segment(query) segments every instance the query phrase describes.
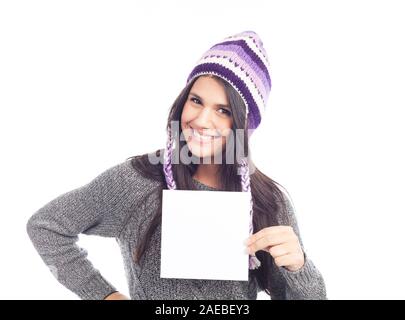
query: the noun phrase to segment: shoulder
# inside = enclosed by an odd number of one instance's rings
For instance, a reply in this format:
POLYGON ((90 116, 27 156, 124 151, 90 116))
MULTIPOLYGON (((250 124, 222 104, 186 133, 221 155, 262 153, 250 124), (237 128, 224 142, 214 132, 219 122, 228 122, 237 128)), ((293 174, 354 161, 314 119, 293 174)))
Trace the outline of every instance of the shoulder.
POLYGON ((154 188, 161 184, 160 182, 152 177, 148 177, 142 170, 142 168, 137 167, 136 163, 133 157, 124 160, 114 165, 109 167, 99 174, 94 180, 102 187, 109 187, 116 188, 118 192, 118 190, 124 188, 134 188, 140 190, 147 191, 152 188, 154 188))

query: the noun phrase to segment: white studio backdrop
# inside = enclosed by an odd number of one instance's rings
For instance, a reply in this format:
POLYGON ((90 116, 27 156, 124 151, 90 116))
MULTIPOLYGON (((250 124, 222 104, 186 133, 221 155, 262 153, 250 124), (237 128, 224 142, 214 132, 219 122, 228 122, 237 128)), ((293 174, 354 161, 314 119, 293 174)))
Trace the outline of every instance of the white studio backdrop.
MULTIPOLYGON (((59 195, 87 183, 101 172, 133 155, 142 154, 164 147, 166 137, 165 126, 169 108, 184 85, 188 74, 200 55, 214 43, 229 35, 246 30, 254 30, 261 36, 268 53, 271 66, 272 87, 266 113, 251 142, 253 159, 260 170, 284 186, 292 197, 305 247, 324 277, 329 299, 405 299, 403 235, 405 207, 403 200, 404 162, 404 85, 405 63, 403 7, 401 1, 206 1, 82 1, 0 1, 0 133, 1 145, 0 182, 1 202, 0 240, 1 252, 0 275, 0 299, 78 299, 75 295, 59 284, 37 254, 26 233, 26 222, 35 211, 59 195)), ((79 245, 86 249, 95 267, 124 294, 128 293, 121 256, 114 239, 80 235, 79 245)), ((269 299, 266 295, 260 294, 258 299, 269 299)))

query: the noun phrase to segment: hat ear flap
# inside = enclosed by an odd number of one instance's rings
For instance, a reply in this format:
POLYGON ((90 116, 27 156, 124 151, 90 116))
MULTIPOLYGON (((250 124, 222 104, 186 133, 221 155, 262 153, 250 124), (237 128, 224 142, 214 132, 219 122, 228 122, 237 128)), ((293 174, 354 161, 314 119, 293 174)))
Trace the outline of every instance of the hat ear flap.
POLYGON ((171 130, 169 127, 168 132, 168 136, 166 148, 164 154, 164 162, 163 169, 165 176, 166 183, 169 190, 177 189, 176 188, 176 184, 173 176, 172 165, 173 142, 173 140, 171 130))

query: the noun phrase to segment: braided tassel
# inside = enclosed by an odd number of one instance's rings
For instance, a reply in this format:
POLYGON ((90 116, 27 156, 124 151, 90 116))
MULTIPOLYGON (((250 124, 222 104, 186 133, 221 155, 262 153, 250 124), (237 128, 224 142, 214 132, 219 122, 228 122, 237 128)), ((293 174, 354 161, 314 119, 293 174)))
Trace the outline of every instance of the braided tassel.
POLYGON ((169 127, 168 132, 168 136, 166 148, 164 152, 164 162, 163 169, 165 176, 166 182, 169 190, 173 190, 176 189, 176 185, 175 181, 173 177, 172 166, 171 167, 173 141, 172 136, 171 130, 169 127))
MULTIPOLYGON (((249 170, 247 161, 244 159, 242 159, 242 162, 240 170, 241 170, 241 181, 242 191, 247 192, 249 192, 250 196, 250 218, 249 231, 249 235, 253 235, 253 199, 251 194, 249 170)), ((257 257, 256 257, 254 253, 253 255, 249 257, 249 269, 255 269, 259 268, 261 264, 257 257)))

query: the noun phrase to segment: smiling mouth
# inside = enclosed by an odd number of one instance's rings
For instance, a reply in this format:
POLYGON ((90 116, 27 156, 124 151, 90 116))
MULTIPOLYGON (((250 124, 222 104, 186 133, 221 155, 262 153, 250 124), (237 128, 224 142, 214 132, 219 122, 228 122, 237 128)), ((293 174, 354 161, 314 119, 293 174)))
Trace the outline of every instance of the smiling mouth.
POLYGON ((202 143, 207 143, 211 142, 216 139, 220 138, 220 135, 212 136, 214 135, 202 135, 196 130, 192 128, 191 129, 191 137, 195 140, 202 143))

